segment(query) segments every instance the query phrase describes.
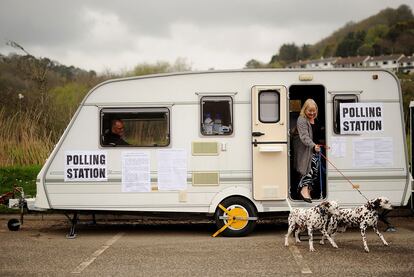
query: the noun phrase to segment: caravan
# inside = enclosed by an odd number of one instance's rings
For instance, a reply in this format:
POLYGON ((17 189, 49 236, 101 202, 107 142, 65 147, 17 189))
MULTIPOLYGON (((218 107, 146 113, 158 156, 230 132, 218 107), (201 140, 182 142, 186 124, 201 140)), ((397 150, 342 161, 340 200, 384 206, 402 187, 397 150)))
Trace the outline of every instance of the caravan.
MULTIPOLYGON (((98 85, 87 94, 38 176, 36 198, 27 203, 38 209, 52 209, 76 214, 81 211, 106 212, 122 211, 131 212, 173 212, 198 213, 214 216, 218 227, 227 226, 223 234, 230 236, 245 235, 252 231, 258 218, 265 213, 287 211, 294 207, 310 206, 298 198, 297 189, 298 177, 292 166, 292 148, 290 132, 294 129, 301 105, 308 98, 314 99, 319 107, 318 121, 324 128, 324 155, 348 178, 358 184, 360 191, 368 198, 387 196, 395 206, 407 205, 411 192, 411 183, 404 126, 401 89, 398 80, 392 73, 384 70, 321 70, 313 71, 269 70, 233 70, 164 74, 111 80, 98 85), (126 143, 117 143, 108 139, 109 134, 121 139, 126 143)), ((323 158, 320 176, 312 200, 334 199, 343 207, 354 207, 365 203, 365 198, 358 194, 334 167, 323 158)))

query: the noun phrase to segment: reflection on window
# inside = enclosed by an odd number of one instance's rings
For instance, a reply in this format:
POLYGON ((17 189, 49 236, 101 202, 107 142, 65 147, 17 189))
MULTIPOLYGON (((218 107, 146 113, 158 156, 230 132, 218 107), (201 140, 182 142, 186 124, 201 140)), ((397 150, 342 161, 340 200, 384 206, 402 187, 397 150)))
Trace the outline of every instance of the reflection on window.
POLYGON ((232 114, 233 101, 230 96, 205 96, 201 98, 201 134, 206 136, 221 135, 229 135, 233 133, 233 112, 232 114))
POLYGON ((142 108, 112 109, 108 108, 101 111, 101 146, 126 146, 149 147, 154 147, 169 146, 169 110, 166 108, 142 108))
POLYGON ((259 94, 259 120, 264 123, 275 123, 279 121, 280 119, 280 95, 278 91, 276 90, 267 90, 265 91, 261 91, 259 94))

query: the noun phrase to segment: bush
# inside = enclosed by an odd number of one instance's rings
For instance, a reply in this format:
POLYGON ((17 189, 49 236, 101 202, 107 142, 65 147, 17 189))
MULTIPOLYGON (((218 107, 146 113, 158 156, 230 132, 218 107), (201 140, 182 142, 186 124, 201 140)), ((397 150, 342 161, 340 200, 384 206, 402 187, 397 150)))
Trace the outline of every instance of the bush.
POLYGON ((42 167, 37 165, 35 166, 13 167, 4 167, 0 168, 0 194, 13 190, 13 186, 23 187, 24 192, 26 196, 30 196, 35 197, 36 191, 36 178, 38 174, 42 167))

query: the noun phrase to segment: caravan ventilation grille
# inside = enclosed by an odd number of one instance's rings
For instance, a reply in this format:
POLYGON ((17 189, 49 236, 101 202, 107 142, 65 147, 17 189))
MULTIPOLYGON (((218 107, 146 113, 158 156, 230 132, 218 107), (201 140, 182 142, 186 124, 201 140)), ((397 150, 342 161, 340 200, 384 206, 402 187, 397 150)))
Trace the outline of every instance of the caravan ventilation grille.
POLYGON ((219 172, 193 172, 192 178, 192 182, 193 186, 215 186, 219 185, 219 172))
POLYGON ((218 143, 216 142, 193 142, 192 145, 192 155, 195 156, 208 156, 217 155, 219 154, 218 149, 218 143))

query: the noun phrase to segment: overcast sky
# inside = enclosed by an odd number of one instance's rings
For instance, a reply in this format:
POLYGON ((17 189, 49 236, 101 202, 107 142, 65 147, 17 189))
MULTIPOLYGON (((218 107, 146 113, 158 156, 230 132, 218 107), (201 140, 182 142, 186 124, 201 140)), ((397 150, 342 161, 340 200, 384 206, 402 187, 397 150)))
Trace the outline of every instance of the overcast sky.
POLYGON ((39 57, 48 57, 61 63, 99 72, 106 70, 114 72, 131 69, 139 63, 154 63, 161 60, 174 63, 177 58, 185 58, 194 70, 243 68, 247 61, 253 58, 267 63, 283 43, 312 44, 327 36, 350 21, 356 22, 372 15, 387 7, 395 8, 404 3, 414 10, 414 0, 172 0, 120 0, 116 1, 102 0, 25 0, 0 0, 0 53, 5 55, 11 52, 23 53, 6 45, 8 39, 17 42, 33 55, 39 57))

